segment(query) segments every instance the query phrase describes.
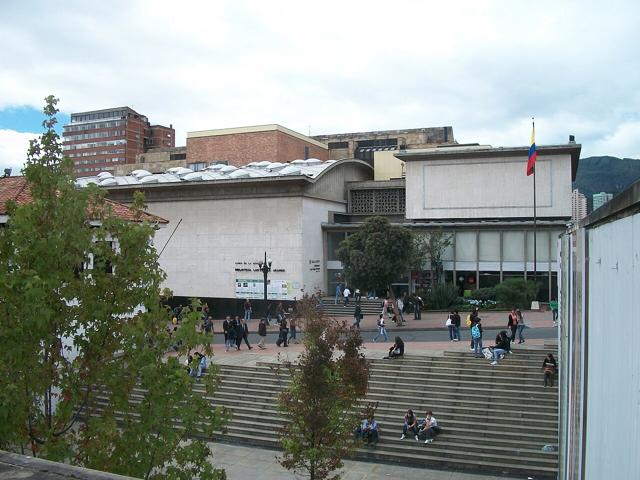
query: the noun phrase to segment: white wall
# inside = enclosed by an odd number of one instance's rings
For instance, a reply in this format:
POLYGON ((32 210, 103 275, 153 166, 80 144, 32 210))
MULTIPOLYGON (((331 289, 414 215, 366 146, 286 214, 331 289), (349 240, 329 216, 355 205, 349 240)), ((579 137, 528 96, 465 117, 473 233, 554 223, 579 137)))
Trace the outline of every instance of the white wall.
POLYGON ((252 267, 235 264, 238 262, 255 262, 264 258, 264 251, 272 260, 272 271, 269 275, 270 280, 285 280, 293 283, 290 298, 300 298, 304 292, 313 293, 323 287, 325 264, 321 223, 328 221, 328 211, 345 211, 345 204, 299 196, 291 197, 218 199, 214 200, 191 200, 172 202, 149 202, 149 212, 171 221, 168 226, 156 232, 154 244, 158 252, 162 249, 178 223, 182 221, 160 257, 160 264, 167 274, 167 279, 163 285, 171 289, 176 296, 235 298, 235 279, 263 279, 261 272, 235 272, 236 268, 252 267), (313 265, 319 265, 319 271, 314 271, 313 265), (315 260, 320 263, 314 264, 309 262, 315 260))
POLYGON ((587 399, 585 476, 587 480, 640 478, 640 457, 637 453, 640 441, 640 330, 637 317, 640 309, 640 213, 588 230, 588 340, 587 399))
MULTIPOLYGON (((526 157, 522 156, 474 158, 467 159, 445 158, 438 160, 411 160, 406 163, 406 215, 408 219, 485 218, 531 217, 533 201, 533 176, 526 176, 526 157)), ((571 156, 567 155, 539 155, 536 165, 536 181, 537 213, 538 217, 571 217, 571 156)))
MULTIPOLYGON (((236 262, 252 262, 263 259, 265 250, 273 262, 273 269, 284 269, 284 272, 270 272, 269 279, 292 281, 295 287, 293 294, 299 298, 304 281, 302 264, 305 253, 303 233, 302 197, 274 197, 274 198, 203 200, 194 200, 170 202, 149 202, 148 211, 170 221, 168 226, 156 232, 154 244, 160 252, 181 218, 181 223, 160 258, 160 264, 167 274, 165 286, 172 289, 176 296, 189 296, 235 298, 235 278, 262 278, 262 272, 235 272, 236 262)), ((318 256, 322 259, 321 247, 318 256)))

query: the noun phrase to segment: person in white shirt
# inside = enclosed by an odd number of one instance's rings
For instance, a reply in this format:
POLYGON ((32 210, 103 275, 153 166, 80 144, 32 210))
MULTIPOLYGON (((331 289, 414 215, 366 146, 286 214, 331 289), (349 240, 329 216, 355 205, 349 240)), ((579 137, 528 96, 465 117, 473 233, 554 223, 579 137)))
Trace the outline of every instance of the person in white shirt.
POLYGON ((344 306, 347 306, 349 299, 349 297, 351 293, 348 287, 345 287, 344 292, 343 290, 344 302, 344 306))
POLYGON ((376 342, 380 335, 384 336, 385 341, 388 341, 388 339, 385 326, 384 315, 380 313, 378 321, 378 333, 373 339, 374 342, 376 342))
POLYGON ((424 439, 424 443, 432 443, 435 437, 440 433, 441 429, 438 425, 436 419, 433 415, 431 411, 426 411, 426 417, 419 427, 418 433, 415 437, 416 441, 424 439))
POLYGON ((378 424, 376 420, 371 416, 361 422, 363 423, 354 432, 356 437, 366 441, 367 445, 373 443, 374 447, 378 442, 379 438, 378 429, 378 424))

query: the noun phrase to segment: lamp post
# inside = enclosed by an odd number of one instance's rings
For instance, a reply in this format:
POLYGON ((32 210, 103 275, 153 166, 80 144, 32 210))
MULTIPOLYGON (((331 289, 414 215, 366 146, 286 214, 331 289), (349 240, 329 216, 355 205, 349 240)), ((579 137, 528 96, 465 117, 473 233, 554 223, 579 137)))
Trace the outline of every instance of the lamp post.
POLYGON ((264 261, 258 261, 259 266, 259 270, 263 273, 264 287, 264 315, 266 318, 267 312, 267 290, 268 274, 271 270, 272 261, 271 258, 267 259, 267 254, 265 250, 264 257, 264 261))

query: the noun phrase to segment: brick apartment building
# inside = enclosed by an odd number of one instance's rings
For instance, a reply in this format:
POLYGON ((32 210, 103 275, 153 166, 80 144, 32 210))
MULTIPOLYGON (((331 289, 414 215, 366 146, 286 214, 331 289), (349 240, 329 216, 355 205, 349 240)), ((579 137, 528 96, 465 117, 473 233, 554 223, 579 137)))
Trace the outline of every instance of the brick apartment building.
POLYGON ((75 172, 77 177, 90 176, 102 171, 113 171, 116 165, 135 163, 136 156, 154 147, 175 147, 175 132, 172 126, 151 125, 147 117, 138 113, 129 107, 121 107, 71 114, 70 123, 64 126, 63 137, 63 148, 65 155, 71 158, 75 165, 75 172))
POLYGON ((188 132, 186 143, 187 161, 197 169, 201 165, 206 166, 215 162, 221 162, 236 166, 245 165, 250 162, 256 161, 285 162, 302 159, 316 158, 323 161, 328 160, 328 151, 326 145, 318 141, 276 124, 267 125, 211 130, 188 132))

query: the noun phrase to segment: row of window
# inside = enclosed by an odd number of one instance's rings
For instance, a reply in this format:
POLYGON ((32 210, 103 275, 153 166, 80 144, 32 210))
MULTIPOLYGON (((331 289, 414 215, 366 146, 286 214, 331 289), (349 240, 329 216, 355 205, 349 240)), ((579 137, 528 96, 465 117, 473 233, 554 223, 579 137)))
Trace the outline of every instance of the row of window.
POLYGON ((110 150, 95 151, 89 152, 75 153, 71 153, 67 155, 69 158, 86 157, 90 157, 98 155, 121 154, 125 154, 125 149, 112 149, 110 150))
POLYGON ((62 149, 66 151, 71 150, 108 146, 122 145, 127 143, 127 139, 118 139, 118 140, 98 142, 85 143, 81 144, 69 145, 64 145, 62 149))
POLYGON ((112 171, 116 168, 115 167, 107 166, 103 167, 95 167, 81 168, 77 168, 74 170, 78 173, 93 172, 112 171))
MULTIPOLYGON (((71 114, 71 122, 73 123, 84 122, 103 119, 119 119, 128 116, 133 116, 129 111, 125 109, 126 110, 113 110, 102 112, 89 113, 81 114, 71 114)), ((135 118, 139 118, 139 115, 134 115, 135 118)))
POLYGON ((125 157, 113 157, 111 158, 105 158, 89 159, 73 161, 75 165, 87 164, 110 163, 125 163, 125 157))
POLYGON ((97 138, 105 138, 119 136, 124 136, 126 132, 125 130, 114 130, 112 131, 105 131, 74 135, 65 136, 63 140, 68 141, 85 140, 97 138))
POLYGON ((74 126, 70 125, 65 126, 65 132, 74 132, 91 130, 116 127, 124 126, 127 122, 123 120, 119 120, 117 121, 103 122, 81 125, 74 126))

